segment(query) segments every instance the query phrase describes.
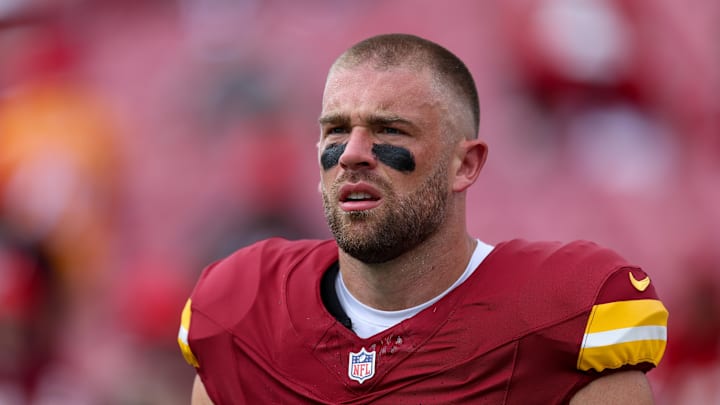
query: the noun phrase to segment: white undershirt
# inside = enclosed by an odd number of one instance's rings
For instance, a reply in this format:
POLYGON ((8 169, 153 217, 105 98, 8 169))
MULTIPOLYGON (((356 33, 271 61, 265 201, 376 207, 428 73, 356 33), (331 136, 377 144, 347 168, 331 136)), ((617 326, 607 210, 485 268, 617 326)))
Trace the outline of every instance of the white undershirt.
POLYGON ((350 293, 345 285, 340 271, 335 281, 336 292, 341 306, 346 314, 352 320, 352 329, 360 338, 367 338, 387 329, 417 314, 430 306, 468 279, 483 260, 487 257, 494 247, 478 240, 477 245, 462 275, 447 289, 437 296, 424 303, 414 307, 397 311, 383 311, 372 308, 360 302, 350 293))

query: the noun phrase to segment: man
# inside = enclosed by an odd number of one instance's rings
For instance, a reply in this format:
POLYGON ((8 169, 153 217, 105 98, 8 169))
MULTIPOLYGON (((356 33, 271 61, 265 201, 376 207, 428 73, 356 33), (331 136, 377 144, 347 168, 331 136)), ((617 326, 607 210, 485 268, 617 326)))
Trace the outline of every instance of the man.
POLYGON ((414 36, 395 34, 373 37, 351 47, 333 64, 326 82, 320 119, 319 163, 325 213, 335 241, 305 241, 267 240, 243 249, 205 269, 183 312, 179 341, 185 357, 197 370, 192 403, 448 404, 652 403, 651 391, 644 373, 658 364, 665 348, 667 313, 645 273, 608 250, 588 242, 538 243, 516 240, 490 246, 469 235, 466 226, 466 190, 475 182, 485 161, 488 147, 478 138, 479 108, 475 85, 467 68, 456 56, 436 44, 414 36))

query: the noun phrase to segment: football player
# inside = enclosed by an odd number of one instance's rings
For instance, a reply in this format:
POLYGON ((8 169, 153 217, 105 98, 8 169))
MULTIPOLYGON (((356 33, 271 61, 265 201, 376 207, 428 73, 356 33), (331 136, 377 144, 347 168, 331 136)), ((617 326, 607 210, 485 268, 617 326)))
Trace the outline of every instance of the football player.
POLYGON ((667 312, 647 274, 610 250, 584 240, 567 243, 512 240, 492 246, 469 234, 466 225, 466 191, 477 180, 486 159, 488 147, 478 136, 479 106, 475 83, 465 64, 445 48, 416 36, 389 33, 364 40, 343 53, 331 67, 323 95, 318 156, 324 212, 335 239, 291 241, 273 238, 248 246, 206 268, 182 313, 179 341, 185 359, 197 369, 192 403, 445 404, 608 404, 649 404, 654 400, 645 373, 660 363, 666 344, 667 312))

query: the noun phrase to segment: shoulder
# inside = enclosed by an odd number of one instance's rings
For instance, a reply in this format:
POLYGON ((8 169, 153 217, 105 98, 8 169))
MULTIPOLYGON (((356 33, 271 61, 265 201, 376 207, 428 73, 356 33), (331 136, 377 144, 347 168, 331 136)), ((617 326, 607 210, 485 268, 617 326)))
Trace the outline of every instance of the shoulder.
MULTIPOLYGON (((513 303, 526 321, 536 327, 561 321, 590 311, 594 305, 604 302, 637 299, 637 292, 630 280, 629 273, 640 280, 644 279, 645 273, 637 266, 630 263, 613 250, 589 241, 573 241, 568 243, 554 242, 533 242, 522 240, 513 240, 508 242, 500 243, 488 258, 498 279, 497 283, 505 286, 513 297, 513 303)), ((643 296, 653 296, 654 290, 650 289, 643 296)))
POLYGON ((576 367, 580 370, 601 372, 605 370, 631 367, 635 369, 648 370, 660 362, 666 346, 668 312, 659 297, 649 274, 639 266, 630 263, 615 251, 591 242, 577 241, 568 243, 548 242, 530 242, 518 240, 498 245, 500 254, 509 256, 506 260, 516 266, 519 287, 517 291, 518 313, 528 323, 538 328, 576 319, 580 328, 577 332, 580 341, 576 367))
MULTIPOLYGON (((332 250, 336 249, 330 241, 312 240, 291 241, 279 238, 272 238, 261 241, 238 250, 226 258, 209 265, 202 273, 191 295, 192 305, 190 310, 207 314, 212 314, 217 322, 225 324, 242 317, 243 313, 257 297, 257 293, 261 288, 261 284, 266 285, 281 281, 297 262, 312 252, 324 246, 332 250)), ((273 291, 273 288, 262 291, 273 291)))
MULTIPOLYGON (((280 293, 281 285, 289 273, 298 263, 309 257, 325 258, 336 253, 337 247, 332 240, 309 240, 291 241, 279 238, 271 238, 242 248, 225 258, 212 263, 203 270, 182 312, 178 341, 182 352, 188 362, 197 367, 197 360, 191 348, 191 342, 223 334, 241 322, 259 299, 272 300, 280 293)), ((310 259, 307 267, 311 267, 316 263, 310 259)))
POLYGON ((586 322, 577 365, 578 369, 585 371, 593 370, 599 372, 626 367, 647 371, 660 363, 666 349, 667 335, 668 311, 659 297, 649 275, 639 267, 627 267, 613 273, 603 284, 596 298, 586 322))
POLYGON ((557 298, 556 306, 565 301, 574 302, 578 305, 585 306, 591 305, 603 284, 614 272, 626 267, 634 267, 614 251, 589 241, 574 241, 567 243, 551 241, 529 241, 518 239, 498 244, 489 257, 503 275, 504 280, 512 280, 514 285, 524 287, 520 290, 531 300, 542 296, 544 301, 557 298))
POLYGON ((331 240, 309 240, 291 241, 279 238, 274 238, 261 241, 243 248, 227 257, 209 265, 202 272, 198 281, 182 311, 178 340, 182 354, 190 365, 198 367, 197 349, 206 352, 207 346, 217 344, 219 338, 243 320, 260 299, 271 300, 276 299, 289 273, 296 267, 311 268, 323 260, 333 260, 333 255, 337 256, 337 245, 331 240))
POLYGON ((521 239, 517 239, 498 244, 495 252, 520 263, 524 263, 535 266, 536 270, 541 269, 547 270, 551 268, 553 273, 562 274, 575 271, 581 268, 590 275, 595 275, 599 271, 627 264, 626 260, 614 251, 590 241, 578 240, 565 243, 556 241, 529 241, 521 239))

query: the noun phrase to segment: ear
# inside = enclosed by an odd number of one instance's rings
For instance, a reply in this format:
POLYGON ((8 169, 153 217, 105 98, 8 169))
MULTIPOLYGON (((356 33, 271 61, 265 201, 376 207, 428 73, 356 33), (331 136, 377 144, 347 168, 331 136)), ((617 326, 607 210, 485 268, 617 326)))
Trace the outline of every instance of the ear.
POLYGON ((485 163, 487 157, 488 149, 487 145, 483 141, 476 139, 462 141, 457 149, 457 153, 455 157, 454 174, 452 188, 453 192, 460 192, 464 191, 472 185, 478 177, 485 163))

